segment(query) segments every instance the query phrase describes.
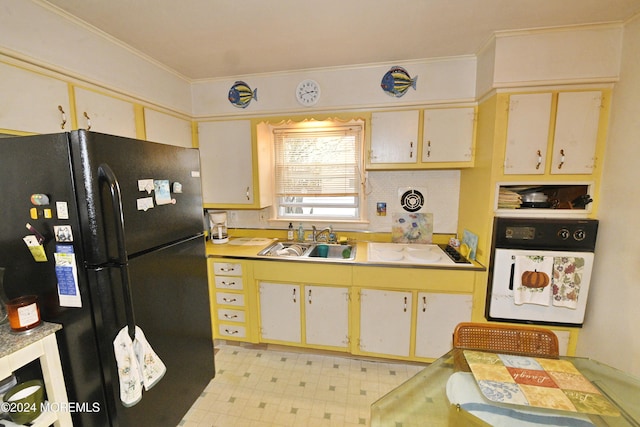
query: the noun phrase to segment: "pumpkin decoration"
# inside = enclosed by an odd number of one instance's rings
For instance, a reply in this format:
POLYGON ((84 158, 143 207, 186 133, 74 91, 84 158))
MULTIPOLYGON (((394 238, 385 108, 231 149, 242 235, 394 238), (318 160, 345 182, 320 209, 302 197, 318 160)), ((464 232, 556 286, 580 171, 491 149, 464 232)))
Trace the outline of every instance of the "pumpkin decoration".
POLYGON ((543 288, 549 285, 550 281, 549 277, 546 273, 535 270, 533 271, 527 271, 523 272, 521 280, 522 285, 526 287, 536 289, 543 288))

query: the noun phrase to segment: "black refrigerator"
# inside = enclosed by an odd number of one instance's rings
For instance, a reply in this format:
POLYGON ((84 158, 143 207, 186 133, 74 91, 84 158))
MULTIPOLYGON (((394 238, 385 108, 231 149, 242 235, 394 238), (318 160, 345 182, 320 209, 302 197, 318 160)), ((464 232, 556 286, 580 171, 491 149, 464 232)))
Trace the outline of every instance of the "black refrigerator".
POLYGON ((0 269, 4 269, 2 281, 6 298, 37 294, 42 320, 63 324, 57 336, 69 400, 78 404, 72 415, 75 426, 176 426, 214 376, 214 356, 207 277, 203 213, 198 150, 167 145, 80 130, 66 133, 4 138, 0 138, 0 269), (166 367, 165 375, 154 387, 144 391, 138 404, 128 407, 121 402, 118 371, 113 342, 123 327, 132 337, 136 325, 143 331, 147 341, 166 367))

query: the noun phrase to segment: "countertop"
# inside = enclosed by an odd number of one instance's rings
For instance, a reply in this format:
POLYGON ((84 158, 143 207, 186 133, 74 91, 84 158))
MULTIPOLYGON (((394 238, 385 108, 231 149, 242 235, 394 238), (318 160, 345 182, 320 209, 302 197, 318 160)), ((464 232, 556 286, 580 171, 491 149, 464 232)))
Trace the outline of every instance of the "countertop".
POLYGON ((208 257, 218 257, 234 259, 265 260, 277 262, 307 262, 340 265, 351 265, 402 268, 447 269, 459 271, 483 271, 487 269, 484 266, 474 261, 471 265, 435 265, 403 264, 376 262, 368 261, 368 242, 364 241, 355 242, 351 241, 350 244, 356 246, 356 256, 354 260, 334 260, 306 258, 306 259, 277 258, 266 256, 259 256, 258 253, 270 244, 278 239, 273 238, 259 237, 252 238, 248 237, 233 238, 233 236, 228 243, 222 244, 214 244, 207 240, 206 248, 208 257))
POLYGON ((62 325, 47 322, 43 322, 39 325, 25 332, 13 332, 8 323, 0 325, 0 357, 4 357, 17 351, 54 333, 62 328, 62 325))

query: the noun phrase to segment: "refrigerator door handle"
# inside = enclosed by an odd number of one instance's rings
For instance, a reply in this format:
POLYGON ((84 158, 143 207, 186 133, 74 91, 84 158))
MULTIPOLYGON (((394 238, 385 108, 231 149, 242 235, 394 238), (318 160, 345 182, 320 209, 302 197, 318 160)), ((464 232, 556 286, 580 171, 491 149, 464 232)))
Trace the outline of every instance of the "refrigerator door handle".
POLYGON ((118 179, 112 170, 107 164, 103 163, 98 168, 98 178, 99 184, 105 183, 109 187, 111 198, 111 204, 113 211, 114 223, 118 254, 117 254, 123 290, 123 294, 128 333, 133 342, 135 338, 135 318, 133 310, 133 306, 128 265, 128 257, 126 252, 124 222, 121 193, 118 179))

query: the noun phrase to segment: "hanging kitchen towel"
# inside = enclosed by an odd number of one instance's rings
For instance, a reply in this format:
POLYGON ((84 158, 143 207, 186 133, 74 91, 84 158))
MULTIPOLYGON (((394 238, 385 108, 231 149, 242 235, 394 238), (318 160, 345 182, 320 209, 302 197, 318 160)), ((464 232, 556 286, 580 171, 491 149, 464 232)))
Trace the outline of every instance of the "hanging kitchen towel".
POLYGON ((135 331, 134 350, 137 360, 138 366, 144 387, 147 391, 160 381, 166 372, 166 367, 161 360, 153 350, 147 340, 140 327, 136 326, 135 331))
POLYGON ((554 257, 552 285, 553 301, 554 306, 576 309, 578 301, 584 266, 584 259, 580 257, 554 257))
POLYGON ((551 289, 550 285, 553 266, 553 257, 537 256, 515 256, 514 281, 514 301, 516 305, 529 304, 533 304, 549 306, 551 302, 551 289))
POLYGON ((120 396, 123 406, 130 407, 138 403, 142 397, 142 378, 137 357, 136 356, 133 343, 128 333, 128 329, 125 325, 117 335, 113 342, 114 352, 117 364, 120 387, 120 396))

